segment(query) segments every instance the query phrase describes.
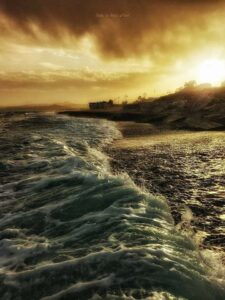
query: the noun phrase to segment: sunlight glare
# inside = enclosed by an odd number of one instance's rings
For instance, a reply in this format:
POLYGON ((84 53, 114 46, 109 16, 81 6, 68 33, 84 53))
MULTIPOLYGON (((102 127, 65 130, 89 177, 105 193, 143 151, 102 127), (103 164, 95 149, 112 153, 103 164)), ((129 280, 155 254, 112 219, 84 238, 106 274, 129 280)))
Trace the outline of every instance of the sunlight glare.
POLYGON ((197 79, 199 83, 209 83, 215 85, 219 84, 223 81, 225 80, 225 61, 217 59, 211 59, 205 61, 201 64, 199 66, 197 72, 197 79))

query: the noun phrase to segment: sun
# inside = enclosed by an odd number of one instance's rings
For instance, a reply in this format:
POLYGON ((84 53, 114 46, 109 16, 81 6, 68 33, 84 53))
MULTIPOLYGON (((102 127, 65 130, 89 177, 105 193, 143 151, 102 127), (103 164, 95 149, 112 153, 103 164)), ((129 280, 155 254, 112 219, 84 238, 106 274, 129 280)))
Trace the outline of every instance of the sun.
POLYGON ((225 61, 217 59, 209 59, 211 60, 206 60, 201 64, 199 66, 197 70, 197 81, 200 83, 209 83, 215 85, 219 84, 223 81, 225 80, 225 61))

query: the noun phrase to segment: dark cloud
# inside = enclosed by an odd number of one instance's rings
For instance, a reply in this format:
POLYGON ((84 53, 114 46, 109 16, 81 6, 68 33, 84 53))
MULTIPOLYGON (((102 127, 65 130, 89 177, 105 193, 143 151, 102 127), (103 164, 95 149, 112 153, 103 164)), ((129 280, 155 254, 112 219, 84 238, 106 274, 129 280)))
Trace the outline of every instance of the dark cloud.
POLYGON ((65 32, 72 37, 79 38, 88 34, 92 36, 96 42, 97 47, 103 55, 121 57, 144 54, 148 53, 156 58, 163 59, 163 55, 166 59, 173 54, 185 51, 195 44, 213 41, 221 35, 221 31, 224 25, 223 17, 224 17, 224 1, 216 0, 212 1, 206 0, 169 0, 98 0, 23 0, 0 0, 0 10, 3 16, 8 20, 1 29, 4 34, 10 34, 10 31, 20 31, 35 38, 40 39, 34 29, 34 25, 38 27, 40 31, 47 34, 50 40, 53 39, 59 42, 63 42, 65 32), (223 23, 221 27, 215 28, 214 19, 223 23))

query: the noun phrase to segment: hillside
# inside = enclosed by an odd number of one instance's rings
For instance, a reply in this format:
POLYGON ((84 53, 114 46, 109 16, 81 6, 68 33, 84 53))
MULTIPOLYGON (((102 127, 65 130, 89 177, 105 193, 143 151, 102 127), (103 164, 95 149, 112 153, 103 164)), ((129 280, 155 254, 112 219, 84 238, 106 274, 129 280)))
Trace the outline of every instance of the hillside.
MULTIPOLYGON (((143 115, 146 121, 174 129, 193 129, 211 130, 215 129, 220 130, 225 129, 225 86, 220 88, 210 88, 202 89, 198 88, 192 89, 184 89, 176 93, 161 97, 155 101, 142 103, 137 104, 136 110, 142 112, 143 115)), ((128 106, 125 110, 129 110, 128 106)))
POLYGON ((181 129, 194 130, 225 130, 225 87, 210 87, 207 85, 202 85, 192 88, 184 88, 178 92, 161 97, 153 100, 149 99, 139 100, 132 103, 122 105, 116 110, 112 108, 102 109, 97 109, 66 111, 60 112, 68 115, 78 117, 99 118, 103 118, 116 121, 132 121, 152 124, 159 128, 166 129, 173 129, 177 130, 181 129))

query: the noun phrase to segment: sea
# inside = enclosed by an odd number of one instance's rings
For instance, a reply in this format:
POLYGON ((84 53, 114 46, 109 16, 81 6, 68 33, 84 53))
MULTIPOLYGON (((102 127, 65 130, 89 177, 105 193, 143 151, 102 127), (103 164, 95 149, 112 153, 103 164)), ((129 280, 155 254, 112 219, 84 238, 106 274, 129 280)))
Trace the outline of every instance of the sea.
POLYGON ((106 120, 77 118, 51 113, 10 113, 0 113, 0 292, 0 300, 87 300, 134 300, 138 299, 153 300, 225 300, 224 270, 219 253, 214 250, 202 248, 187 231, 183 232, 174 221, 169 204, 164 196, 157 195, 136 184, 125 170, 116 173, 112 171, 110 160, 104 149, 111 146, 123 136, 114 123, 106 120))

